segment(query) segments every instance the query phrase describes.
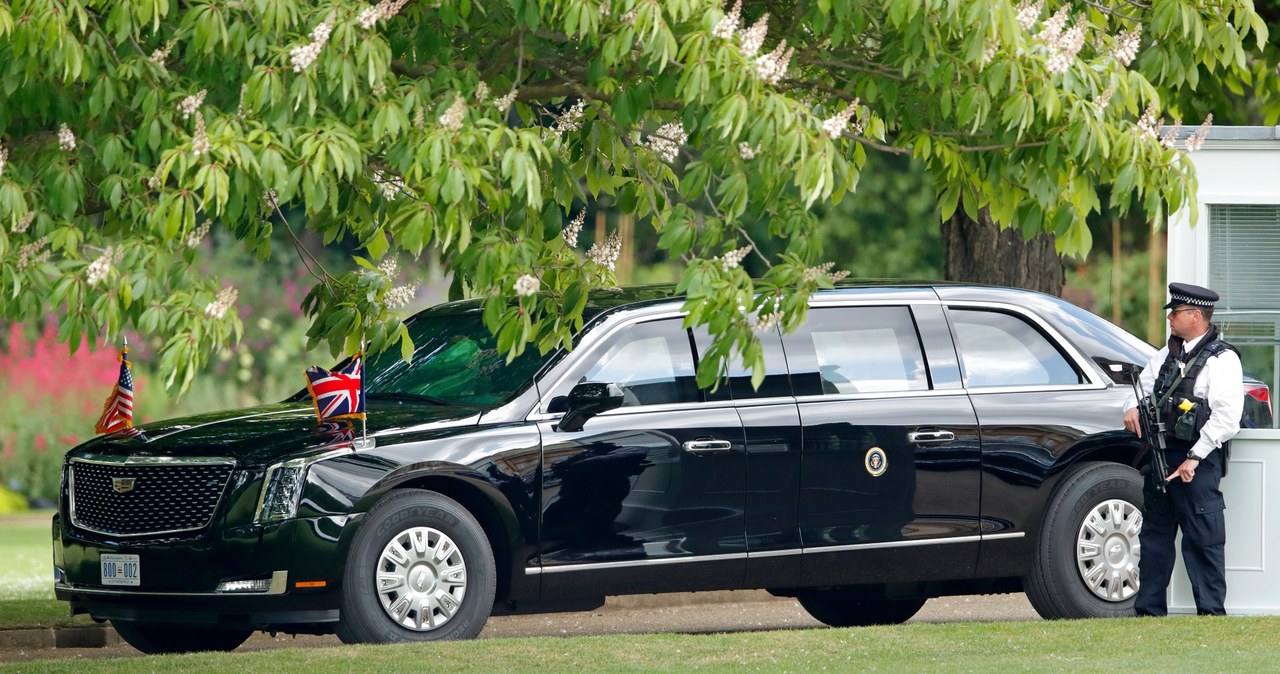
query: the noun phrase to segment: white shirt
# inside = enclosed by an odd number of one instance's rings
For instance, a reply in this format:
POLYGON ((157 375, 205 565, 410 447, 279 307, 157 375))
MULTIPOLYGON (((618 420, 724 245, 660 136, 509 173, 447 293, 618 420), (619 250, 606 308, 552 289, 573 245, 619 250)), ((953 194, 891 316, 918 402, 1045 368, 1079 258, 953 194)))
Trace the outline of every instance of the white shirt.
MULTIPOLYGON (((1226 350, 1216 356, 1209 358, 1195 380, 1193 390, 1195 396, 1207 401, 1211 413, 1196 442, 1189 451, 1189 455, 1202 460, 1212 451, 1236 435, 1243 412, 1244 396, 1242 366, 1238 356, 1234 351, 1226 350)), ((1156 377, 1169 352, 1167 345, 1158 351, 1142 370, 1139 381, 1144 396, 1152 395, 1156 377)), ((1185 342, 1183 353, 1191 353, 1206 335, 1185 342)), ((1124 411, 1137 407, 1131 393, 1124 411)))

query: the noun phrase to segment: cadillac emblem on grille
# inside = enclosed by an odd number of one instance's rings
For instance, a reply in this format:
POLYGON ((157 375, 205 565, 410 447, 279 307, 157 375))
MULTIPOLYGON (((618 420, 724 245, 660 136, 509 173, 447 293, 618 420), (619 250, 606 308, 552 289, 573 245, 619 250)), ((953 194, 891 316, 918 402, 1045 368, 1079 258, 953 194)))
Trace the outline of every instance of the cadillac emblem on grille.
POLYGON ((130 492, 135 488, 136 478, 130 477, 112 477, 111 480, 114 491, 122 494, 130 492))

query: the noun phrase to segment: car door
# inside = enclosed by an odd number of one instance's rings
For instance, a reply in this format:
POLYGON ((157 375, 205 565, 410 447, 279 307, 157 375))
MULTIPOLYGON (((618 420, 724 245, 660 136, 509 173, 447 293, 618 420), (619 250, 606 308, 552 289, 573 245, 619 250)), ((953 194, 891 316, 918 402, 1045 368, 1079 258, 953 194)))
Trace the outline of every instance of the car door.
POLYGON ((969 577, 975 569, 978 546, 980 443, 976 414, 958 382, 954 353, 940 306, 935 303, 813 307, 806 326, 784 339, 804 435, 799 489, 798 526, 804 549, 802 584, 847 584, 969 577))
POLYGON ((1081 439, 1116 430, 1122 416, 1123 391, 1112 390, 1084 365, 1084 358, 1048 324, 1026 309, 997 303, 949 301, 946 310, 954 335, 966 387, 981 423, 983 442, 982 514, 985 534, 982 555, 984 574, 1015 573, 1030 553, 1035 539, 1025 535, 1038 527, 1043 512, 1026 506, 1044 502, 1035 495, 1052 488, 1051 480, 1061 473, 1060 460, 1068 450, 1079 450, 1081 439))
MULTIPOLYGON (((789 587, 798 584, 802 546, 797 525, 798 490, 800 477, 802 435, 798 411, 779 329, 775 327, 755 333, 762 347, 765 374, 758 388, 752 385, 752 372, 738 359, 730 359, 726 380, 708 396, 715 400, 732 399, 744 427, 746 462, 745 526, 748 555, 746 587, 789 587)), ((708 352, 711 339, 705 327, 694 328, 698 358, 702 360, 708 352)))
POLYGON ((553 400, 581 381, 610 381, 624 390, 624 406, 589 419, 580 432, 561 431, 552 418, 538 423, 543 439, 542 511, 539 570, 543 577, 543 597, 590 592, 606 594, 740 587, 745 560, 744 521, 745 461, 743 429, 731 400, 711 400, 696 386, 692 336, 678 315, 654 320, 638 320, 622 324, 591 346, 548 392, 553 400))

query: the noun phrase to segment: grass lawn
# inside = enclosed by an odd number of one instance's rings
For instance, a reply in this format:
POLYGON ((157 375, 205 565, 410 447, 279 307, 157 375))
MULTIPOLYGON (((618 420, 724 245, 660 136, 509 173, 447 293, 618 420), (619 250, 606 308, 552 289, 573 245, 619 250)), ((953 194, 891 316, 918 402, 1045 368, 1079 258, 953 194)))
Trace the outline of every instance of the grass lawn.
POLYGON ((701 635, 653 634, 591 637, 498 639, 433 644, 268 650, 244 653, 37 661, 0 667, 0 671, 99 672, 187 672, 304 671, 310 674, 359 671, 497 672, 520 671, 572 672, 595 671, 758 671, 777 672, 861 671, 1032 672, 1086 671, 1233 672, 1275 671, 1275 644, 1280 618, 1180 618, 930 624, 853 629, 817 629, 701 635))
POLYGON ((54 600, 50 527, 51 511, 0 516, 0 560, 5 560, 0 566, 0 630, 38 627, 94 624, 87 616, 68 617, 68 604, 54 600))

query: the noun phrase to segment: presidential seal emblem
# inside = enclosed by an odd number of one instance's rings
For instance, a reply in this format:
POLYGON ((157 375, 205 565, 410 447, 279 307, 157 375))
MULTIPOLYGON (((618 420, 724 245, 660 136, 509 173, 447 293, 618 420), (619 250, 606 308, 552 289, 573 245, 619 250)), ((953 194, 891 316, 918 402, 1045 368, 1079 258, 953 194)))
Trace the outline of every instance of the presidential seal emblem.
POLYGON ((878 477, 886 471, 887 467, 887 457, 884 451, 878 447, 873 447, 866 453, 865 460, 865 467, 869 474, 874 477, 878 477))

